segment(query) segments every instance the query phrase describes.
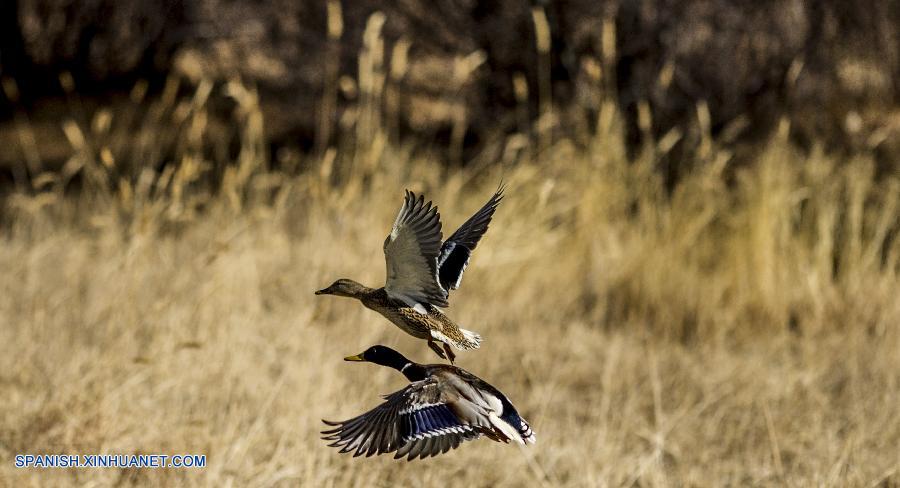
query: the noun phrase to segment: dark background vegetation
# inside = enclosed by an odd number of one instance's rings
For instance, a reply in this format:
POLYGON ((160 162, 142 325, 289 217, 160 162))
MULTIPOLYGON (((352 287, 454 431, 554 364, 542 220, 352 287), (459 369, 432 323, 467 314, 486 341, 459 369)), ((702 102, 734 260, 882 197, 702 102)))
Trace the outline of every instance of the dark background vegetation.
MULTIPOLYGON (((449 162, 466 162, 509 133, 527 131, 551 105, 555 111, 543 121, 543 128, 570 135, 592 130, 599 85, 627 117, 627 137, 632 150, 649 136, 657 140, 676 126, 684 131, 665 168, 675 180, 703 137, 697 133, 698 103, 708 106, 709 130, 718 142, 736 149, 738 157, 754 150, 782 118, 791 121, 791 139, 805 150, 817 145, 842 153, 874 151, 881 172, 896 173, 900 137, 900 0, 764 0, 566 1, 462 0, 434 2, 427 0, 333 2, 330 21, 326 0, 79 0, 6 0, 0 8, 0 75, 5 81, 0 100, 0 162, 6 173, 26 155, 16 117, 27 120, 42 165, 59 166, 72 152, 59 123, 62 117, 91 112, 91 107, 125 105, 136 83, 147 82, 150 97, 161 92, 167 78, 178 77, 182 88, 206 80, 218 83, 236 79, 258 89, 269 149, 308 152, 332 143, 354 123, 341 119, 364 95, 356 84, 365 28, 374 11, 384 12, 383 56, 373 61, 384 67, 386 90, 378 96, 392 97, 393 136, 425 145, 455 148, 447 154, 449 162), (545 11, 551 42, 547 54, 537 48, 533 6, 545 11), (641 127, 639 112, 643 102, 653 116, 641 127)), ((212 99, 227 113, 229 102, 215 92, 212 99)))

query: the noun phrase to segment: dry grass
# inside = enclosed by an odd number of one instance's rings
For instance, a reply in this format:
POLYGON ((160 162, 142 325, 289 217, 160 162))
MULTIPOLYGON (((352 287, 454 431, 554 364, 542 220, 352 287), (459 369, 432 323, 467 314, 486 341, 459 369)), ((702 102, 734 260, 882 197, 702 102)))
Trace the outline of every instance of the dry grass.
POLYGON ((795 154, 780 134, 750 168, 725 178, 728 155, 709 142, 705 160, 668 196, 655 166, 670 144, 664 140, 632 162, 625 158, 618 118, 609 104, 600 111, 599 128, 584 151, 563 140, 548 146, 535 163, 510 140, 505 164, 450 171, 376 134, 319 157, 294 161, 307 169, 298 176, 268 170, 253 92, 232 84, 241 150, 231 166, 212 164, 205 149, 204 86, 188 101, 163 100, 150 108, 135 137, 152 137, 165 113, 177 118, 156 140, 172 146, 178 161, 162 172, 124 166, 109 121, 66 130, 78 152, 64 172, 36 178, 36 189, 16 193, 3 202, 0 261, 0 479, 16 486, 72 484, 378 486, 650 486, 689 485, 896 486, 900 481, 900 329, 900 253, 897 178, 874 181, 871 160, 837 162, 821 154, 795 154), (394 372, 340 360, 377 342, 393 346, 419 361, 435 360, 430 351, 379 316, 346 299, 313 296, 312 291, 343 275, 374 285, 383 279, 381 243, 407 186, 436 199, 449 231, 486 199, 502 176, 510 187, 448 313, 486 338, 480 351, 460 354, 459 364, 498 386, 510 396, 540 436, 538 445, 522 450, 481 440, 439 458, 410 464, 381 458, 357 459, 339 455, 318 438, 322 418, 345 418, 369 408, 405 382, 394 372), (205 453, 210 464, 203 470, 16 470, 11 459, 17 453, 205 453), (68 177, 82 171, 87 190, 71 196, 62 192, 68 177))

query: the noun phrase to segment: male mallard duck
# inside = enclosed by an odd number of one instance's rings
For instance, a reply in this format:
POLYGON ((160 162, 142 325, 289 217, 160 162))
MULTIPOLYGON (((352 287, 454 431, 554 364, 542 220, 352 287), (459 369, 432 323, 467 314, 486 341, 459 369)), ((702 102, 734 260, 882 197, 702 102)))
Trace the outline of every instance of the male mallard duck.
POLYGON ((435 205, 407 190, 404 202, 383 247, 387 266, 386 286, 376 289, 370 288, 349 279, 339 279, 327 288, 316 291, 316 295, 326 294, 356 298, 368 308, 380 313, 411 336, 427 340, 430 348, 442 358, 448 358, 452 364, 456 356, 448 346, 463 350, 479 348, 481 337, 477 333, 462 329, 443 314, 437 307, 447 307, 449 291, 458 288, 472 252, 486 231, 494 213, 503 196, 502 184, 488 202, 445 241, 441 243, 442 237, 440 215, 435 205), (443 342, 443 353, 434 341, 443 342))
POLYGON ((344 358, 348 361, 365 361, 391 367, 401 372, 411 383, 401 390, 385 396, 386 401, 377 407, 357 417, 341 422, 322 421, 335 429, 323 431, 324 440, 335 441, 329 446, 341 448, 340 453, 354 451, 354 456, 396 452, 395 459, 408 455, 408 460, 437 455, 458 447, 462 442, 479 438, 482 434, 498 442, 536 443, 536 436, 505 395, 491 385, 461 368, 442 364, 423 365, 412 362, 396 351, 386 346, 375 345, 358 355, 344 358))

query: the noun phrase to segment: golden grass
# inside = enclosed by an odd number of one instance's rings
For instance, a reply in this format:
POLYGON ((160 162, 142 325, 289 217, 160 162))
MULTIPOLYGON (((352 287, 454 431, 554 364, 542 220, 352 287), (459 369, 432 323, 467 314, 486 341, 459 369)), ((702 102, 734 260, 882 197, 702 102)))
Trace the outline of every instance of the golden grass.
POLYGON ((234 84, 241 149, 234 164, 221 168, 203 156, 205 87, 189 102, 164 101, 150 109, 137 137, 163 127, 152 124, 165 112, 181 118, 158 137, 176 149, 177 161, 161 172, 123 166, 109 129, 67 128, 79 154, 66 167, 84 173, 85 192, 65 195, 67 172, 37 178, 35 190, 18 192, 3 202, 0 270, 0 479, 15 486, 102 484, 253 486, 648 486, 689 485, 896 486, 900 481, 900 299, 900 242, 898 238, 898 179, 874 180, 871 160, 837 161, 819 153, 804 156, 791 150, 782 132, 752 165, 726 178, 728 154, 709 143, 703 159, 669 196, 655 168, 671 141, 647 148, 635 161, 626 159, 617 114, 608 104, 586 150, 559 139, 532 160, 511 150, 501 165, 450 171, 406 148, 393 146, 381 132, 306 161, 299 177, 268 169, 254 93, 234 84), (447 314, 486 338, 481 350, 460 354, 458 363, 506 392, 539 435, 538 445, 525 449, 479 440, 438 458, 410 463, 383 458, 356 459, 338 454, 319 439, 320 418, 341 419, 360 413, 406 383, 399 374, 375 366, 343 363, 340 358, 382 342, 420 361, 435 361, 432 352, 356 302, 311 293, 341 276, 376 285, 384 280, 381 244, 406 188, 423 191, 440 205, 447 234, 486 199, 502 177, 510 188, 447 314), (12 459, 17 453, 204 453, 209 467, 197 470, 15 470, 12 459))

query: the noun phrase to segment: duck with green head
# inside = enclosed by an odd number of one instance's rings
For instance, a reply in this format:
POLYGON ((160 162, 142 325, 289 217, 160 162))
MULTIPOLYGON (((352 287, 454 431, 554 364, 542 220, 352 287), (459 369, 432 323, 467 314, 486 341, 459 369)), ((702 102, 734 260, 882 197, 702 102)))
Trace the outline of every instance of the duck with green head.
POLYGON ((480 346, 481 338, 479 334, 461 328, 438 309, 448 306, 449 291, 458 288, 472 252, 486 231, 494 213, 502 198, 504 188, 502 184, 487 203, 446 240, 442 242, 441 220, 436 206, 410 191, 406 191, 404 202, 383 247, 386 259, 387 273, 385 286, 378 288, 370 288, 350 279, 342 278, 326 288, 316 291, 316 295, 332 295, 358 299, 364 306, 381 314, 408 334, 427 341, 430 348, 442 358, 449 359, 452 364, 456 356, 449 346, 462 350, 475 349, 480 346), (443 350, 436 343, 442 343, 443 350))
POLYGON ((531 428, 504 394, 485 381, 459 367, 441 364, 417 364, 389 347, 376 345, 357 355, 349 356, 344 360, 370 362, 395 369, 402 373, 410 382, 404 389, 385 396, 386 401, 370 411, 349 420, 339 422, 323 421, 334 428, 321 432, 333 447, 339 447, 341 453, 354 451, 354 456, 393 453, 395 459, 406 456, 408 460, 438 455, 456 448, 463 442, 476 439, 483 435, 498 442, 523 444, 536 442, 536 437, 531 428))

